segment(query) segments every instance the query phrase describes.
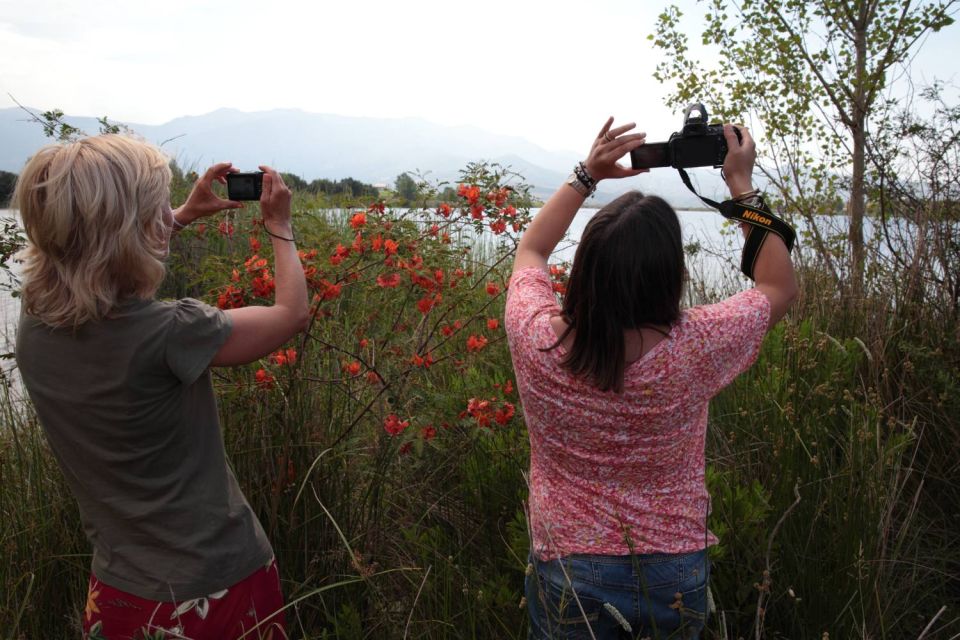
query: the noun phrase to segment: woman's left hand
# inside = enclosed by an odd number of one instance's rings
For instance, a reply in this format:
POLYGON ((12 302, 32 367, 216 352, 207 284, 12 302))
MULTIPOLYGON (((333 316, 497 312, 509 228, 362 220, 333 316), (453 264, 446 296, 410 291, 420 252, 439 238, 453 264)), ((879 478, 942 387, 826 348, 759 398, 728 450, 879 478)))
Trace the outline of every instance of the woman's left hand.
POLYGON ((240 172, 230 162, 214 164, 197 180, 185 203, 175 212, 175 218, 180 225, 185 225, 199 218, 209 216, 226 209, 244 208, 242 202, 222 199, 213 192, 212 185, 214 181, 225 184, 227 174, 240 172))
POLYGON ((636 127, 634 122, 611 129, 614 120, 611 116, 603 126, 593 144, 585 163, 586 168, 591 177, 598 181, 608 178, 621 178, 633 176, 649 171, 649 169, 634 169, 623 166, 617 161, 622 157, 645 142, 646 133, 639 133, 622 135, 636 127))

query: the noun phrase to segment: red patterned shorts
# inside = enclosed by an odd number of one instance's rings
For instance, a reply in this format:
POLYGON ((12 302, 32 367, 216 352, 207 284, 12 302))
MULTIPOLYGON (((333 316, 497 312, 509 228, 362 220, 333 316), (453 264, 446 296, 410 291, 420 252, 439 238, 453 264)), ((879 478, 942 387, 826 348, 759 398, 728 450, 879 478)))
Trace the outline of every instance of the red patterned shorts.
POLYGON ((106 585, 91 574, 83 623, 83 640, 232 640, 242 636, 246 640, 281 640, 287 638, 283 600, 276 563, 272 561, 232 587, 199 598, 176 602, 162 602, 140 598, 106 585))

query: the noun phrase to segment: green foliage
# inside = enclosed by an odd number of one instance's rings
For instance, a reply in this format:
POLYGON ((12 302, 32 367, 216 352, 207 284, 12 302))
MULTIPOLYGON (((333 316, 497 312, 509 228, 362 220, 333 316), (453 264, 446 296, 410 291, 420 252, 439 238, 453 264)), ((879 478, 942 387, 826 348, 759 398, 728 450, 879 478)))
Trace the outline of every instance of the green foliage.
POLYGON ((804 216, 812 223, 816 215, 836 212, 839 199, 849 199, 849 245, 841 256, 834 253, 812 224, 810 238, 822 264, 838 282, 848 281, 857 296, 865 265, 863 223, 866 208, 865 193, 866 159, 871 137, 878 132, 874 111, 897 66, 905 62, 926 35, 952 24, 951 10, 956 0, 918 3, 902 0, 870 2, 847 0, 790 1, 760 0, 701 0, 707 9, 701 41, 716 53, 714 65, 703 64, 692 56, 678 7, 670 6, 660 15, 652 42, 667 55, 654 74, 659 81, 676 85, 668 100, 676 108, 693 101, 705 101, 726 121, 750 122, 753 115, 762 129, 759 167, 790 212, 804 216))
POLYGON ((395 188, 397 193, 403 204, 410 204, 416 198, 418 190, 416 181, 407 173, 403 173, 396 177, 395 188))
POLYGON ((379 197, 379 191, 376 187, 348 177, 341 180, 331 180, 322 178, 316 179, 308 183, 298 175, 290 173, 282 173, 283 180, 293 190, 318 195, 328 196, 328 203, 337 206, 347 206, 351 203, 361 199, 379 197))
POLYGON ((0 208, 8 208, 11 200, 18 175, 4 171, 0 171, 0 208))
MULTIPOLYGON (((524 564, 516 558, 506 534, 520 503, 528 452, 502 324, 487 321, 502 318, 506 279, 518 232, 531 217, 522 200, 528 188, 501 166, 480 164, 463 173, 463 184, 478 187, 441 208, 391 210, 381 203, 343 210, 317 209, 309 192, 294 196, 297 234, 313 300, 313 322, 305 335, 253 366, 214 371, 222 426, 233 469, 273 544, 284 582, 293 629, 310 637, 517 638, 524 628, 521 598, 524 564), (512 176, 511 190, 491 179, 512 176), (503 222, 503 232, 489 229, 503 222)), ((0 469, 0 509, 17 514, 0 524, 0 540, 10 556, 0 578, 11 587, 0 602, 0 627, 31 637, 63 637, 82 606, 89 551, 70 498, 28 406, 0 402, 14 414, 8 421, 31 442, 22 452, 7 450, 0 469), (43 474, 51 487, 42 506, 22 487, 36 482, 33 474, 43 474), (14 623, 21 605, 29 612, 14 623)), ((196 223, 175 237, 163 296, 197 296, 223 306, 269 303, 272 251, 250 205, 247 210, 196 223)), ((171 190, 175 204, 187 194, 194 177, 173 165, 171 190)))
MULTIPOLYGON (((294 637, 315 638, 523 638, 526 612, 519 607, 529 542, 523 506, 529 452, 502 327, 492 328, 486 320, 502 318, 503 292, 519 230, 531 219, 529 189, 515 173, 499 165, 469 164, 457 187, 418 181, 417 208, 390 209, 381 200, 330 210, 327 198, 303 189, 294 194, 297 233, 313 298, 313 324, 304 336, 250 367, 214 371, 225 443, 238 478, 277 552, 294 637)), ((935 269, 914 282, 879 260, 867 264, 872 284, 858 306, 846 305, 822 270, 802 269, 799 317, 769 333, 756 365, 716 398, 711 407, 707 483, 713 497, 709 526, 721 539, 713 551, 712 589, 718 609, 706 637, 914 637, 931 622, 931 637, 953 637, 960 626, 953 614, 933 620, 941 606, 956 601, 960 560, 956 544, 960 434, 960 337, 956 300, 956 197, 950 195, 956 164, 949 141, 958 116, 946 102, 936 118, 925 121, 892 108, 889 117, 930 162, 916 165, 925 183, 943 185, 936 200, 909 193, 907 164, 890 165, 884 179, 897 175, 900 191, 886 189, 884 203, 903 215, 911 201, 929 214, 912 218, 917 228, 942 230, 923 241, 948 248, 935 269)), ((46 445, 32 409, 8 377, 0 387, 0 583, 0 629, 13 638, 74 636, 83 605, 90 556, 75 504, 46 445)), ((270 248, 251 208, 196 224, 176 237, 163 296, 198 296, 212 303, 269 304, 270 248)), ((172 200, 182 203, 197 175, 172 163, 172 200)), ((914 261, 905 243, 891 241, 897 260, 914 261)), ((21 241, 7 226, 8 254, 21 241)))

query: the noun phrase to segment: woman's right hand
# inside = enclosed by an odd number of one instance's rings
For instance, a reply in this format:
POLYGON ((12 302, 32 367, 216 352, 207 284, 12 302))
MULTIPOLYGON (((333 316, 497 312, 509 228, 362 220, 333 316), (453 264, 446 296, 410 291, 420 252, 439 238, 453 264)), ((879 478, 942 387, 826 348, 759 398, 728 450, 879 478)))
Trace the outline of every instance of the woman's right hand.
POLYGON ((621 165, 618 160, 645 142, 646 133, 625 134, 637 126, 634 122, 611 129, 614 120, 612 116, 605 122, 593 144, 587 158, 584 162, 585 167, 592 178, 598 182, 604 179, 629 177, 650 171, 646 169, 634 169, 621 165))
POLYGON ((291 215, 291 207, 292 193, 286 185, 278 172, 269 166, 262 165, 258 167, 264 172, 260 202, 264 223, 272 233, 286 232, 292 230, 291 215))
POLYGON ((747 127, 741 125, 737 125, 743 140, 738 140, 733 124, 723 124, 723 131, 728 150, 723 166, 723 173, 732 197, 736 197, 752 190, 752 175, 756 157, 756 150, 755 143, 747 127))

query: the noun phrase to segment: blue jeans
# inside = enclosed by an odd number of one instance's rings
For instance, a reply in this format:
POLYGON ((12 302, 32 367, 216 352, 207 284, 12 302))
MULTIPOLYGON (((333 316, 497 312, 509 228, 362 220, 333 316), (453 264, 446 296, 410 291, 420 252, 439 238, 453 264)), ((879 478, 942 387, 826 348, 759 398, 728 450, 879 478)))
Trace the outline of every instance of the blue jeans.
POLYGON ((650 554, 630 556, 573 555, 548 562, 533 560, 534 572, 526 577, 525 592, 530 620, 529 640, 632 639, 636 638, 667 639, 698 639, 706 621, 709 566, 706 550, 682 554, 650 554))

